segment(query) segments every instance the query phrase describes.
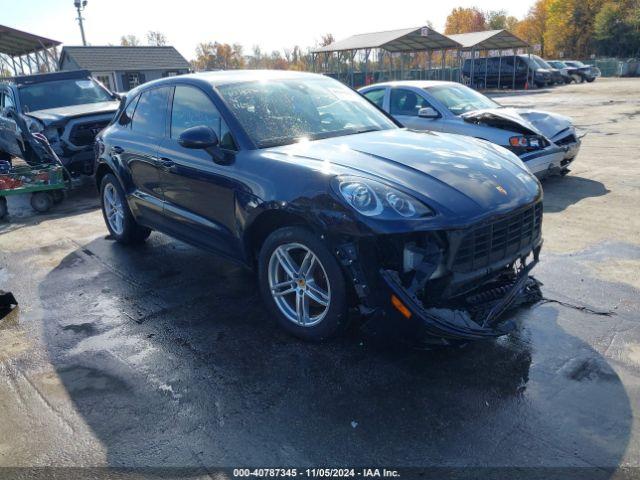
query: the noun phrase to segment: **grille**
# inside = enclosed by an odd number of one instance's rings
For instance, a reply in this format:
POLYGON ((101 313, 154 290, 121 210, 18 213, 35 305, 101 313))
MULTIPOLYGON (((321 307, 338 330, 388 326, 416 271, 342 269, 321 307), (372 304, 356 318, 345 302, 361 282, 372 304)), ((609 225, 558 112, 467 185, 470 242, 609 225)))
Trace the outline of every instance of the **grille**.
POLYGON ((84 146, 93 144, 96 136, 109 122, 108 120, 103 120, 97 121, 74 125, 70 133, 69 138, 70 142, 77 146, 84 146))
POLYGON ((543 209, 542 203, 540 202, 533 206, 509 215, 491 223, 473 227, 463 238, 454 260, 452 270, 456 272, 469 272, 484 268, 501 261, 509 262, 523 250, 532 247, 541 234, 542 213, 543 209))
POLYGON ((574 134, 570 134, 570 135, 564 137, 555 142, 558 145, 565 145, 573 143, 575 143, 577 140, 574 134))

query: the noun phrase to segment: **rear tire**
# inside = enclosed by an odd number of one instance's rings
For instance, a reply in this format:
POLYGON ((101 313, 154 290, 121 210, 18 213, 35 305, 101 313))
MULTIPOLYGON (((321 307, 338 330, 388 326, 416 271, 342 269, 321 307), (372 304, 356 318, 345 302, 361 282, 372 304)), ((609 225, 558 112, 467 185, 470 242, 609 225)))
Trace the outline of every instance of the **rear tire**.
POLYGON ((30 203, 33 209, 39 213, 44 213, 48 212, 51 208, 53 204, 53 199, 49 192, 36 192, 31 195, 30 203))
POLYGON ((6 197, 0 197, 0 220, 5 218, 7 214, 8 210, 6 197))
POLYGON ((263 244, 259 253, 258 264, 260 288, 265 304, 283 329, 301 339, 312 341, 321 341, 337 335, 345 329, 348 321, 346 283, 340 265, 335 257, 318 237, 307 229, 299 227, 286 227, 277 230, 270 234, 263 244))
POLYGON ((123 244, 136 244, 143 243, 149 236, 151 232, 149 228, 139 225, 135 220, 127 204, 125 193, 116 177, 112 174, 106 174, 101 181, 100 191, 101 205, 104 219, 111 236, 117 241, 123 244))
POLYGON ((591 77, 593 78, 588 78, 585 80, 589 83, 593 83, 591 82, 595 81, 595 77, 591 77))

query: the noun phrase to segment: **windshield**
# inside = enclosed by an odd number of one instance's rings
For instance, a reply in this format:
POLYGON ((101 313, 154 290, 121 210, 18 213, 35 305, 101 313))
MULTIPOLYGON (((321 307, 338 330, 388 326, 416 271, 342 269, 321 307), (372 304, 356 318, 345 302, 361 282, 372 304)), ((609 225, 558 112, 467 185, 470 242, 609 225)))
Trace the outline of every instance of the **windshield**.
POLYGON ((584 67, 585 65, 580 61, 572 61, 570 62, 565 62, 569 65, 575 67, 584 67))
POLYGON ((61 80, 38 83, 19 87, 19 94, 23 112, 28 112, 62 107, 101 102, 110 101, 114 100, 108 92, 91 79, 68 79, 66 80, 61 80))
POLYGON ((287 144, 302 140, 314 140, 365 132, 398 128, 395 124, 360 95, 337 81, 326 77, 243 82, 224 85, 217 88, 219 92, 255 144, 260 148, 287 144))
POLYGON ((458 115, 471 111, 479 110, 483 109, 500 108, 500 105, 487 97, 474 90, 463 85, 443 85, 427 88, 426 90, 449 109, 453 114, 458 115))
POLYGON ((547 62, 549 63, 554 67, 559 69, 566 68, 566 66, 563 62, 559 61, 550 61, 552 62, 547 62))
POLYGON ((553 68, 544 60, 540 57, 539 56, 535 56, 533 57, 538 65, 542 68, 548 69, 553 68))

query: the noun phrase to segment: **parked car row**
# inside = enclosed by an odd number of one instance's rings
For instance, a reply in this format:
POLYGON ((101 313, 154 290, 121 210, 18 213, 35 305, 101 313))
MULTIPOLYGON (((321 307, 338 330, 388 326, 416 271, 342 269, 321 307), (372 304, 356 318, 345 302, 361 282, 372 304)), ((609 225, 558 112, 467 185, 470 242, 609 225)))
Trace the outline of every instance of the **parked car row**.
POLYGON ((521 54, 512 56, 494 56, 465 60, 462 69, 462 75, 465 82, 477 88, 524 88, 528 86, 544 87, 554 85, 568 84, 572 82, 581 83, 585 81, 591 82, 602 74, 597 67, 586 65, 578 61, 569 61, 551 60, 547 61, 536 55, 529 55, 521 54))
MULTIPOLYGON (((267 306, 284 330, 304 339, 321 340, 343 331, 355 310, 366 319, 427 343, 446 344, 503 335, 515 327, 503 314, 511 307, 541 298, 538 285, 529 275, 539 258, 542 242, 542 190, 537 177, 553 172, 565 173, 581 143, 569 119, 542 112, 507 109, 463 85, 446 82, 404 82, 369 86, 359 94, 330 77, 299 72, 225 71, 166 78, 141 85, 122 97, 106 126, 79 127, 101 121, 116 98, 89 78, 56 78, 56 86, 77 89, 85 105, 63 106, 56 89, 43 110, 24 100, 27 85, 45 85, 50 77, 17 81, 10 91, 14 103, 4 110, 6 127, 12 115, 26 115, 34 131, 42 132, 66 155, 69 139, 84 134, 83 145, 92 143, 95 157, 91 170, 99 190, 104 220, 112 238, 125 245, 143 242, 154 229, 236 261, 258 272, 260 290, 267 306)), ((17 136, 8 126, 2 132, 0 147, 8 155, 6 141, 17 136)), ((17 152, 29 158, 19 140, 17 152)))

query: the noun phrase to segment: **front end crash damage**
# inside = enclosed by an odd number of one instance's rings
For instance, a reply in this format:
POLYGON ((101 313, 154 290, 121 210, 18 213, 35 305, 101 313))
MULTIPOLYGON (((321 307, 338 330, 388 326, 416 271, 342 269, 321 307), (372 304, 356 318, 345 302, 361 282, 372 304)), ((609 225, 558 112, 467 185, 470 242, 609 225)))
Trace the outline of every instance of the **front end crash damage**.
POLYGON ((563 173, 576 157, 579 151, 583 134, 578 133, 568 117, 546 112, 531 110, 502 108, 481 110, 467 113, 461 116, 465 122, 481 126, 496 128, 517 136, 504 139, 504 147, 516 154, 527 166, 530 171, 540 177, 563 173))
POLYGON ((518 306, 538 302, 541 298, 539 283, 529 274, 538 261, 542 243, 540 229, 542 205, 499 221, 459 230, 396 234, 360 239, 343 243, 335 249, 346 273, 350 276, 369 326, 377 333, 398 335, 423 344, 446 344, 462 340, 476 340, 505 335, 516 327, 505 313, 518 306))

